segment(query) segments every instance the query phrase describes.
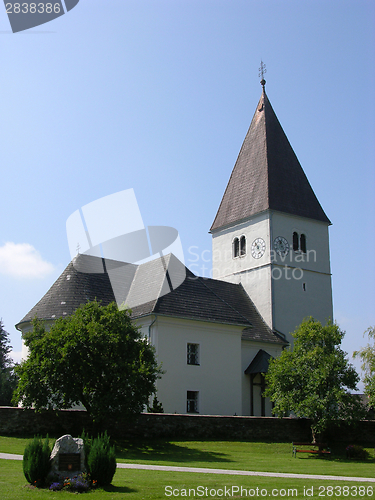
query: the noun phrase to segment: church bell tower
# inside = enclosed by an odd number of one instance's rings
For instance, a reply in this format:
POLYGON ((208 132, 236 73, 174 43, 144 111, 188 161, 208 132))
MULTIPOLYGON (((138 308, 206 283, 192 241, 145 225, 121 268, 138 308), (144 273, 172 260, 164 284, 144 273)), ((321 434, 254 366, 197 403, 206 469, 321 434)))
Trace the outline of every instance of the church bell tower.
POLYGON ((284 334, 288 341, 292 341, 291 334, 306 316, 312 316, 324 324, 333 316, 328 227, 331 223, 322 208, 274 112, 265 90, 264 67, 261 63, 262 93, 249 129, 245 138, 211 229, 213 245, 213 277, 220 280, 241 283, 270 328, 284 334))

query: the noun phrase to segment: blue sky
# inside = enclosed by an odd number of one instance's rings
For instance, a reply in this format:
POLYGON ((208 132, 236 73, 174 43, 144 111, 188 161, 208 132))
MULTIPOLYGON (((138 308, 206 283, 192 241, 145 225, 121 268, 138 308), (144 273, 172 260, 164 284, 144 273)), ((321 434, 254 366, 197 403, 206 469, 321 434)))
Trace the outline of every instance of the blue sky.
POLYGON ((317 196, 331 221, 330 240, 335 320, 347 331, 343 348, 350 353, 365 343, 361 333, 375 321, 374 295, 375 147, 375 3, 371 1, 231 0, 82 0, 67 15, 28 31, 12 35, 5 9, 0 9, 1 88, 0 111, 1 190, 0 247, 0 316, 9 332, 16 359, 21 348, 20 334, 13 327, 41 298, 70 261, 65 225, 68 216, 85 204, 124 189, 134 188, 145 225, 164 225, 178 228, 184 249, 186 264, 201 275, 209 275, 211 238, 208 233, 261 93, 258 70, 262 58, 266 65, 267 94, 317 196))

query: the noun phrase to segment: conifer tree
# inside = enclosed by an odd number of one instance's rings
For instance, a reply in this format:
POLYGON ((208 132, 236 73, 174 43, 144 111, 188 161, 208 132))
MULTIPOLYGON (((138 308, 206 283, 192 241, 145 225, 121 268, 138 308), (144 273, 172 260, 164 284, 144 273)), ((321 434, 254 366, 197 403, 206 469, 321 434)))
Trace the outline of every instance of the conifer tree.
POLYGON ((12 397, 17 381, 14 371, 14 365, 12 360, 9 355, 12 348, 10 345, 9 336, 8 332, 4 328, 2 320, 0 318, 0 406, 7 406, 11 405, 12 397))

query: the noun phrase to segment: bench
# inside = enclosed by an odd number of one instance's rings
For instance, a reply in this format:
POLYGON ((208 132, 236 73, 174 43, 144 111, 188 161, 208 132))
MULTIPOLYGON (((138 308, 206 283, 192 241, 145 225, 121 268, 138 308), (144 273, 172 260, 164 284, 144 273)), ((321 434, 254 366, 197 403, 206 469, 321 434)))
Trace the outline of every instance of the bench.
POLYGON ((324 455, 330 455, 331 453, 330 449, 328 448, 327 444, 323 443, 311 443, 293 442, 292 445, 292 456, 296 457, 297 452, 298 453, 306 453, 324 455))

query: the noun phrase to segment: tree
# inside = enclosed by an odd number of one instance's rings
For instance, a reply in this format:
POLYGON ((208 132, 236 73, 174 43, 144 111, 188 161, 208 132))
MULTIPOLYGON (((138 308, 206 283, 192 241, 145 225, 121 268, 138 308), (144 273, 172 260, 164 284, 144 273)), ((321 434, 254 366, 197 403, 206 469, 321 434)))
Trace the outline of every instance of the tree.
POLYGON ((375 327, 369 327, 364 333, 364 335, 368 334, 368 338, 373 340, 373 344, 368 343, 366 347, 360 349, 360 350, 353 353, 354 357, 360 357, 363 363, 362 363, 361 367, 365 374, 364 380, 365 386, 365 392, 368 396, 369 400, 369 405, 375 408, 375 327))
POLYGON ((7 406, 11 405, 13 392, 17 384, 17 379, 14 372, 14 364, 12 360, 9 356, 9 353, 13 347, 10 346, 9 335, 5 330, 2 320, 0 320, 0 406, 7 406))
POLYGON ((298 417, 303 417, 311 419, 311 429, 314 442, 318 441, 321 433, 326 430, 331 422, 345 422, 350 423, 363 417, 363 407, 358 396, 351 394, 349 390, 355 390, 359 377, 354 368, 349 362, 344 351, 340 347, 345 332, 341 331, 338 325, 329 323, 325 326, 311 317, 302 322, 293 334, 295 341, 293 350, 285 349, 280 357, 270 361, 269 370, 266 376, 267 388, 264 395, 270 398, 275 404, 273 412, 282 417, 292 412, 298 417))
POLYGON ((155 392, 155 382, 161 372, 156 363, 154 349, 140 333, 138 329, 131 321, 129 310, 119 310, 115 302, 103 307, 96 301, 83 305, 70 317, 58 319, 48 332, 43 323, 35 318, 33 322, 33 331, 24 334, 24 341, 30 352, 27 360, 23 361, 16 370, 20 378, 14 399, 25 407, 33 406, 36 410, 69 408, 81 402, 95 422, 102 422, 106 416, 127 416, 141 412, 148 401, 149 396, 155 392))

